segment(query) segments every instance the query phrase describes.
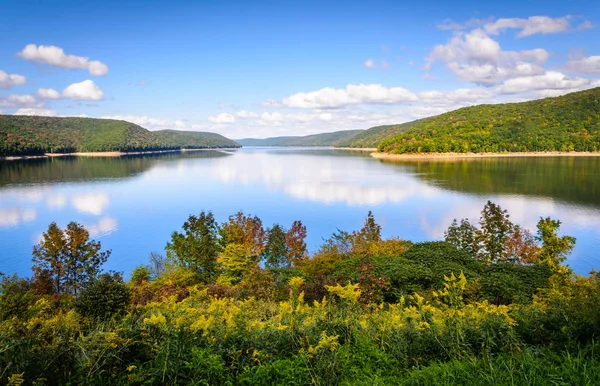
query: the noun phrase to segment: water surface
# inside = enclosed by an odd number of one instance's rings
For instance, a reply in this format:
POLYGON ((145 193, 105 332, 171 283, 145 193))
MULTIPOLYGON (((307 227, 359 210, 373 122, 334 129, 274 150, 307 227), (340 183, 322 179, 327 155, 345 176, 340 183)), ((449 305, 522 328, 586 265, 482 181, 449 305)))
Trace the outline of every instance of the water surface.
POLYGON ((62 227, 72 220, 84 224, 95 238, 113 252, 104 268, 128 273, 139 264, 146 263, 150 252, 163 252, 172 231, 179 229, 189 214, 196 214, 203 210, 212 210, 219 221, 240 210, 260 217, 267 226, 275 222, 288 226, 298 218, 308 227, 308 249, 315 250, 323 239, 338 229, 351 231, 360 227, 368 210, 373 211, 386 236, 396 236, 416 241, 440 239, 453 218, 467 218, 476 221, 485 202, 491 200, 508 209, 514 222, 533 230, 541 215, 563 220, 563 232, 577 237, 577 246, 567 263, 579 273, 586 274, 593 268, 600 269, 600 255, 596 251, 600 245, 600 157, 540 157, 467 159, 463 160, 392 162, 377 160, 362 152, 327 149, 287 148, 246 148, 235 151, 211 151, 115 158, 61 158, 0 162, 0 271, 28 276, 30 272, 32 247, 51 221, 55 221, 62 227))

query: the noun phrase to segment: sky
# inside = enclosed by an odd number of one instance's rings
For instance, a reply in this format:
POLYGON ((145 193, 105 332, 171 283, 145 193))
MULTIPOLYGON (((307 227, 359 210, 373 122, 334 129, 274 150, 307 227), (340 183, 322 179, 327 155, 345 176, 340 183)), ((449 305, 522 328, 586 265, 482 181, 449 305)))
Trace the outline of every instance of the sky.
POLYGON ((497 2, 465 1, 268 1, 134 1, 0 0, 0 113, 5 114, 94 117, 129 120, 150 130, 169 129, 216 132, 233 139, 312 134, 342 130, 367 129, 373 126, 406 122, 475 104, 514 102, 553 96, 600 86, 600 10, 595 1, 507 1, 497 2))

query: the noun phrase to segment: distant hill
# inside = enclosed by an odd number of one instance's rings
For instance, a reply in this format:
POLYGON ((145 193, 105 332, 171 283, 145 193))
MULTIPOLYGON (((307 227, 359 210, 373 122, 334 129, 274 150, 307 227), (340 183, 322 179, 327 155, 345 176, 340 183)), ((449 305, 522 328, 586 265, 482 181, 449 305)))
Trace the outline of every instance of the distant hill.
POLYGON ((119 151, 124 152, 166 150, 174 150, 188 148, 210 148, 239 147, 240 145, 218 134, 208 133, 167 130, 152 132, 132 123, 118 120, 68 117, 51 117, 0 115, 0 156, 21 155, 38 155, 46 153, 96 152, 119 151))
POLYGON ((275 137, 260 139, 250 138, 235 140, 243 146, 334 146, 339 142, 351 137, 363 131, 361 130, 348 130, 342 131, 303 136, 297 136, 275 137))
POLYGON ((600 87, 557 97, 518 103, 472 106, 460 109, 436 116, 398 125, 374 127, 338 144, 349 147, 371 147, 376 144, 379 151, 391 153, 463 152, 534 152, 557 151, 600 151, 600 87))

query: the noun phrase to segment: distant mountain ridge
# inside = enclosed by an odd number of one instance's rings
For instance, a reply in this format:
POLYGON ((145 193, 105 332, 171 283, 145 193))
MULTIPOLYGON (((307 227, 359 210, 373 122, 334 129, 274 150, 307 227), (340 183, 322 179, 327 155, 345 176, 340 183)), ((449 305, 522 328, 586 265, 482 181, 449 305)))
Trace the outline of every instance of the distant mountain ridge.
POLYGON ((339 142, 347 139, 363 131, 364 130, 347 130, 343 131, 340 131, 303 136, 291 136, 273 137, 261 139, 249 138, 234 140, 244 146, 335 146, 339 142))
POLYGON ((130 152, 168 150, 239 147, 239 144, 221 135, 214 133, 196 132, 169 130, 151 131, 132 123, 119 120, 71 117, 52 117, 0 115, 0 156, 41 155, 45 153, 102 152, 130 152))
POLYGON ((538 152, 561 151, 595 152, 600 151, 600 87, 584 91, 576 92, 557 97, 514 103, 481 105, 463 108, 439 115, 397 125, 382 126, 374 127, 338 143, 337 146, 350 147, 377 147, 380 152, 399 154, 404 153, 433 153, 538 152))

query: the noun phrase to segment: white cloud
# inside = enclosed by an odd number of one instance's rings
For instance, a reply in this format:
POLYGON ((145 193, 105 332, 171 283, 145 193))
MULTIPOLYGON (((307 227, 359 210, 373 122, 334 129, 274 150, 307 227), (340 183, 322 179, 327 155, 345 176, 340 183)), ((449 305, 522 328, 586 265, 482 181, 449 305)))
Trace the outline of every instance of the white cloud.
POLYGON ((270 99, 266 101, 261 103, 262 108, 263 107, 270 108, 277 108, 281 106, 279 103, 272 99, 270 99))
POLYGON ((228 113, 222 113, 215 116, 209 116, 208 120, 213 123, 224 124, 228 124, 236 122, 236 118, 232 115, 228 113))
POLYGON ((37 95, 41 98, 46 99, 52 99, 56 100, 61 98, 61 94, 57 91, 53 89, 48 89, 42 88, 37 91, 37 95))
MULTIPOLYGON (((146 116, 126 115, 109 115, 100 117, 104 119, 109 119, 120 120, 130 122, 138 125, 150 130, 171 129, 176 129, 186 127, 185 121, 180 120, 172 121, 158 118, 154 118, 146 116)), ((192 128, 195 129, 197 125, 192 125, 192 128)))
POLYGON ((593 29, 595 28, 595 25, 588 20, 585 21, 578 25, 577 30, 579 31, 593 29))
POLYGON ((28 108, 20 108, 13 114, 16 115, 39 116, 57 116, 57 114, 55 110, 48 109, 28 108))
POLYGON ((81 194, 75 196, 71 198, 71 203, 76 210, 82 213, 97 215, 101 215, 106 209, 109 205, 110 200, 107 194, 103 193, 87 193, 81 194))
POLYGON ((386 88, 385 86, 375 84, 367 85, 362 84, 356 85, 349 84, 343 89, 324 88, 317 91, 305 93, 296 93, 282 100, 282 104, 288 107, 295 108, 335 108, 349 105, 360 104, 395 104, 409 102, 417 100, 416 95, 409 91, 401 87, 386 88))
POLYGON ((447 44, 435 46, 427 59, 427 63, 424 68, 427 72, 431 69, 431 65, 435 62, 443 62, 448 69, 462 80, 482 85, 489 86, 496 84, 502 79, 543 74, 544 70, 542 66, 549 58, 549 53, 543 49, 538 49, 519 51, 503 51, 498 43, 487 35, 482 29, 476 29, 467 33, 456 33, 447 44))
POLYGON ((30 95, 18 95, 12 94, 5 97, 0 97, 0 107, 39 107, 43 106, 43 103, 37 100, 34 96, 30 95))
POLYGON ((66 54, 62 48, 55 46, 49 46, 29 44, 21 51, 17 53, 17 56, 29 61, 70 70, 79 69, 84 69, 89 71, 90 75, 95 76, 103 76, 107 74, 109 70, 105 64, 99 61, 90 61, 89 58, 66 54))
POLYGON ((451 91, 429 91, 421 92, 417 94, 421 102, 435 104, 444 103, 442 104, 465 102, 473 102, 492 97, 494 93, 486 89, 477 88, 475 89, 459 89, 451 91))
POLYGON ((15 74, 9 74, 4 71, 0 70, 0 89, 10 89, 15 86, 22 85, 26 83, 26 77, 21 75, 15 74))
POLYGON ((566 65, 566 69, 571 72, 588 75, 600 75, 600 56, 589 56, 591 57, 575 58, 569 59, 566 65))
POLYGON ((250 112, 243 110, 239 111, 236 114, 237 117, 245 119, 250 118, 257 118, 258 116, 258 114, 254 112, 250 112))
POLYGON ((102 100, 104 97, 103 91, 91 80, 86 80, 81 82, 72 84, 65 88, 62 93, 63 97, 75 100, 102 100))
POLYGON ((579 77, 571 78, 561 72, 553 71, 549 71, 542 75, 523 77, 507 80, 502 85, 498 86, 497 91, 501 94, 511 94, 539 90, 569 90, 578 89, 583 86, 589 85, 593 81, 579 77))
POLYGON ((364 62, 364 66, 367 68, 372 69, 376 67, 376 66, 373 60, 369 58, 364 62))
POLYGON ((485 31, 490 34, 498 34, 506 29, 517 29, 521 30, 517 35, 517 37, 525 37, 537 34, 549 34, 565 32, 570 29, 570 21, 572 18, 568 16, 559 18, 553 18, 545 16, 533 16, 526 19, 522 18, 502 18, 495 21, 484 26, 485 31))

